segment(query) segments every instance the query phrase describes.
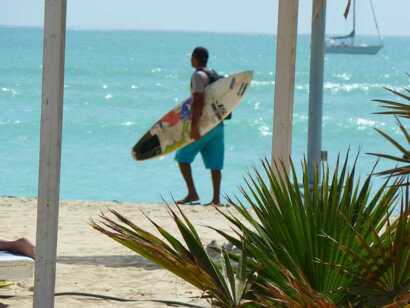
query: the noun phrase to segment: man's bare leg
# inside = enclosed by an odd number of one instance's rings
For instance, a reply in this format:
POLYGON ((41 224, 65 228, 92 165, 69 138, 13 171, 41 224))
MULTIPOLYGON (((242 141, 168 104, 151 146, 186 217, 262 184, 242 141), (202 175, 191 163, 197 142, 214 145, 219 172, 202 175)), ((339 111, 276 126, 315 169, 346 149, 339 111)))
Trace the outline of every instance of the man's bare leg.
POLYGON ((220 205, 220 192, 221 184, 222 174, 220 170, 211 170, 212 181, 213 187, 213 198, 211 204, 218 205, 220 205))
POLYGON ((0 240, 0 251, 8 251, 13 253, 22 255, 30 257, 34 259, 35 257, 35 246, 29 241, 25 238, 21 238, 15 241, 4 241, 0 240))
POLYGON ((187 196, 183 199, 179 201, 177 201, 177 204, 181 204, 190 202, 194 202, 199 200, 199 197, 197 193, 192 175, 192 172, 191 165, 186 163, 179 163, 179 167, 186 184, 188 192, 187 196))

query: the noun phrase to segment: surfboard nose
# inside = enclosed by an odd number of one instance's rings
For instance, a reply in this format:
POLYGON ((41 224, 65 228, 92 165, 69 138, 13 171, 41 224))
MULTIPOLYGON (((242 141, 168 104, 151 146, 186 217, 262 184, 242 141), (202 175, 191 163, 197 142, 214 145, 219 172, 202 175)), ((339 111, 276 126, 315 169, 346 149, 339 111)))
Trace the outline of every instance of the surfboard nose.
POLYGON ((247 70, 249 71, 244 71, 238 74, 237 75, 249 80, 253 79, 254 71, 252 70, 247 70))

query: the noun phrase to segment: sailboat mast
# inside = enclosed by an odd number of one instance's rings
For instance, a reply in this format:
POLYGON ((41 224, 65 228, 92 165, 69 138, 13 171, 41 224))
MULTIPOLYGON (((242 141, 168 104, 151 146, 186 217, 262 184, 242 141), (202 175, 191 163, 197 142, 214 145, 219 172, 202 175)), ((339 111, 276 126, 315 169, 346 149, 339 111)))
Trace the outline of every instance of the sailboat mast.
POLYGON ((353 34, 352 38, 352 42, 354 43, 354 39, 356 34, 356 0, 353 0, 353 30, 352 34, 353 34))
POLYGON ((380 44, 381 45, 383 45, 383 42, 381 32, 378 23, 375 10, 374 5, 372 0, 369 0, 372 12, 374 22, 377 32, 380 44))

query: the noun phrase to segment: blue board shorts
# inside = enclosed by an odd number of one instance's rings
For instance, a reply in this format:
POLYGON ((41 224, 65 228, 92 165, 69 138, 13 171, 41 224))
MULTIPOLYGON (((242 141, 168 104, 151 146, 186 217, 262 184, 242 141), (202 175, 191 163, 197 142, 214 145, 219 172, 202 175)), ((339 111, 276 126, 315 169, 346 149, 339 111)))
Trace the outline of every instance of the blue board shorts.
POLYGON ((224 163, 224 125, 225 124, 221 123, 210 131, 205 135, 198 140, 184 147, 176 152, 175 159, 178 163, 182 163, 191 164, 194 160, 197 154, 200 152, 206 169, 213 170, 222 170, 224 163))

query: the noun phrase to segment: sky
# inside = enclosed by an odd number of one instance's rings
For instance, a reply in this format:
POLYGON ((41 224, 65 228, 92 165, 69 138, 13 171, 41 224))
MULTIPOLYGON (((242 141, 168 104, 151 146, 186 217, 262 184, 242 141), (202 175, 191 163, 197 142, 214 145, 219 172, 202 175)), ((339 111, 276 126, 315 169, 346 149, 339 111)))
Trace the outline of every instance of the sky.
MULTIPOLYGON (((278 0, 257 0, 253 1, 233 0, 208 0, 204 1, 186 0, 147 0, 143 1, 129 0, 68 0, 68 13, 67 22, 69 28, 84 29, 111 29, 172 30, 218 32, 261 33, 276 33, 278 0)), ((373 0, 375 5, 379 23, 384 36, 391 35, 410 36, 410 0, 373 0)), ((41 27, 43 23, 44 0, 1 0, 0 25, 31 26, 41 27)), ((349 33, 349 25, 342 16, 346 0, 328 0, 327 21, 327 33, 349 33)), ((358 33, 372 35, 377 33, 372 19, 368 0, 358 0, 358 33)), ((300 0, 299 33, 310 33, 310 27, 312 0, 300 0)))

